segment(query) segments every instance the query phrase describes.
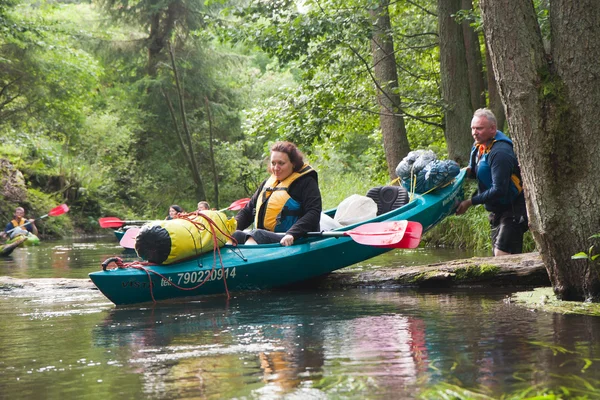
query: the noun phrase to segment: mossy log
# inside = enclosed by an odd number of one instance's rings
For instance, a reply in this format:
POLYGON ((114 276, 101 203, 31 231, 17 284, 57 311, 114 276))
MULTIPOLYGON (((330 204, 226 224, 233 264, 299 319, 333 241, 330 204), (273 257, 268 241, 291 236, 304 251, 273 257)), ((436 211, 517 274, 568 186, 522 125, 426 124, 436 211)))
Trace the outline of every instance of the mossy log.
POLYGON ((417 266, 393 268, 383 268, 361 272, 341 270, 335 272, 320 280, 316 285, 334 288, 367 286, 372 287, 404 286, 411 287, 496 286, 530 287, 550 286, 549 278, 539 253, 530 253, 497 257, 482 257, 457 260, 423 266, 417 266))

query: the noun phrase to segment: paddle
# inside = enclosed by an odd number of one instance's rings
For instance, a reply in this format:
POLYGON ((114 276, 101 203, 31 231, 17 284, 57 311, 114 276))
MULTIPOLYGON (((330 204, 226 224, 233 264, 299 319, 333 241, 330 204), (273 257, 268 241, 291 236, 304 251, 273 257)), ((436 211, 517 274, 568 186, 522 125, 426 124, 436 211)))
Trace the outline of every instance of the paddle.
POLYGON ((135 244, 136 238, 141 228, 133 227, 127 230, 119 242, 122 247, 129 249, 133 249, 135 248, 135 244))
MULTIPOLYGON (((362 225, 350 231, 341 231, 309 232, 306 236, 337 237, 342 237, 347 236, 353 239, 357 243, 370 246, 388 248, 415 248, 419 245, 423 228, 419 222, 403 220, 401 221, 377 222, 362 225)), ((122 247, 131 249, 135 248, 135 241, 140 229, 136 228, 129 228, 119 242, 122 247)))
POLYGON ((357 243, 370 246, 388 248, 415 248, 419 245, 423 228, 419 222, 403 220, 399 221, 378 222, 361 225, 350 231, 335 231, 311 232, 306 235, 310 236, 333 237, 340 237, 349 236, 357 243))
POLYGON ((232 203, 229 207, 219 210, 219 212, 225 211, 228 210, 234 211, 239 210, 245 207, 246 205, 250 200, 250 198, 244 198, 236 201, 232 203))
MULTIPOLYGON (((143 224, 150 221, 144 220, 135 220, 125 221, 120 219, 116 217, 103 217, 98 220, 101 227, 104 228, 119 228, 125 225, 129 224, 136 225, 143 224)), ((227 210, 239 210, 245 207, 245 205, 251 200, 248 198, 244 198, 236 201, 232 203, 229 207, 219 210, 221 212, 227 210)))
MULTIPOLYGON (((69 209, 67 205, 66 204, 62 204, 52 209, 46 214, 42 216, 35 219, 36 220, 40 220, 45 218, 49 216, 58 216, 63 214, 69 211, 69 209)), ((23 228, 24 226, 28 225, 32 222, 31 221, 27 221, 24 225, 18 227, 14 227, 14 228, 6 232, 8 234, 19 228, 23 228)))
POLYGON ((125 221, 120 219, 116 217, 104 217, 98 219, 99 223, 102 228, 119 228, 123 226, 128 224, 132 224, 137 225, 145 223, 149 221, 143 220, 135 220, 125 221))

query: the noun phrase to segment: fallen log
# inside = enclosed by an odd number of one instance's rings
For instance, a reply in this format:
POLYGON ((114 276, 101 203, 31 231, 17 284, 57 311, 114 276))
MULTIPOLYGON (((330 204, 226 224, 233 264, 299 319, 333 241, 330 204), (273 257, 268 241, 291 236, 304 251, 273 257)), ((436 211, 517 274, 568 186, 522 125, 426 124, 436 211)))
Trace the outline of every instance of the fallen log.
POLYGON ((550 286, 550 281, 546 270, 538 252, 497 257, 477 257, 427 265, 395 268, 383 268, 361 272, 342 270, 337 271, 323 278, 316 284, 320 287, 340 288, 347 287, 388 287, 392 286, 407 287, 441 287, 484 286, 497 287, 502 286, 525 287, 535 287, 550 286))

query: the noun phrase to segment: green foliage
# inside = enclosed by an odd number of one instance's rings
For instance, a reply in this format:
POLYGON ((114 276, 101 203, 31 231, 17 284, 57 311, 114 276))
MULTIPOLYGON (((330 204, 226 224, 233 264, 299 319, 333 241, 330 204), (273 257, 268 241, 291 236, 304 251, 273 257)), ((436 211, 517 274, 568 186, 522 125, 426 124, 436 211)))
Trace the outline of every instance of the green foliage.
MULTIPOLYGON (((371 187, 388 184, 372 73, 371 54, 372 1, 307 1, 300 7, 293 1, 222 2, 102 0, 100 10, 87 3, 24 2, 12 1, 0 4, 0 130, 0 154, 25 174, 28 207, 40 214, 60 202, 68 203, 72 211, 61 220, 43 222, 47 234, 73 229, 66 220, 87 231, 97 229, 97 217, 112 215, 127 219, 162 218, 170 204, 177 203, 191 211, 199 200, 207 200, 215 207, 225 207, 234 200, 251 195, 267 175, 265 165, 269 143, 284 139, 296 142, 319 173, 325 209, 334 207, 351 194, 365 194, 371 187), (173 47, 194 152, 208 199, 196 199, 196 189, 163 94, 171 97, 179 125, 182 117, 173 72, 164 46, 168 40, 173 47), (209 134, 213 135, 212 144, 217 173, 218 199, 213 176, 209 134), (156 16, 160 24, 158 31, 150 27, 156 16), (155 51, 155 65, 151 65, 150 50, 155 51), (213 118, 208 119, 206 100, 213 118)), ((411 2, 391 3, 390 8, 404 117, 411 146, 416 149, 433 149, 442 159, 445 151, 439 90, 437 32, 434 2, 416 5, 411 2)), ((489 247, 489 229, 484 211, 476 209, 463 218, 451 217, 437 231, 433 243, 468 247, 489 247)))
MULTIPOLYGON (((600 254, 597 250, 595 244, 591 244, 586 252, 580 252, 574 255, 570 258, 575 259, 586 259, 592 262, 596 265, 600 264, 600 261, 597 261, 600 256, 600 254)), ((600 237, 600 232, 599 234, 594 234, 587 239, 596 242, 600 237)))
MULTIPOLYGON (((300 12, 295 2, 253 2, 236 13, 235 29, 228 29, 224 35, 227 39, 253 44, 278 59, 281 65, 299 69, 298 86, 286 90, 278 96, 254 107, 248 115, 248 132, 256 137, 267 136, 268 140, 289 139, 306 149, 327 141, 336 147, 344 145, 348 138, 366 138, 379 129, 378 105, 374 102, 375 88, 369 63, 371 56, 371 26, 370 5, 367 1, 341 2, 331 0, 323 2, 305 2, 300 12)), ((410 142, 416 148, 432 147, 440 149, 440 155, 446 150, 443 137, 437 80, 436 19, 431 15, 422 15, 423 10, 412 5, 396 3, 390 13, 395 20, 394 31, 397 47, 404 50, 397 53, 398 68, 402 89, 400 94, 407 111, 405 115, 410 142), (420 18, 414 18, 415 12, 420 18)), ((379 164, 384 172, 384 162, 379 164)))

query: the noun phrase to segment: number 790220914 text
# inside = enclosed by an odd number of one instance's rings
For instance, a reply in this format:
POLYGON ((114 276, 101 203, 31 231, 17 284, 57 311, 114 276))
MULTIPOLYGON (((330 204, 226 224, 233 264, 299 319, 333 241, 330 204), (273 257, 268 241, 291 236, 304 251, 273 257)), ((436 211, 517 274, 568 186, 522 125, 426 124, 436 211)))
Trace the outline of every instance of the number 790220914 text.
POLYGON ((226 279, 235 278, 236 274, 236 270, 234 266, 234 268, 218 268, 210 270, 189 272, 181 273, 177 274, 178 278, 177 285, 181 285, 192 284, 200 283, 204 281, 212 281, 226 279))

